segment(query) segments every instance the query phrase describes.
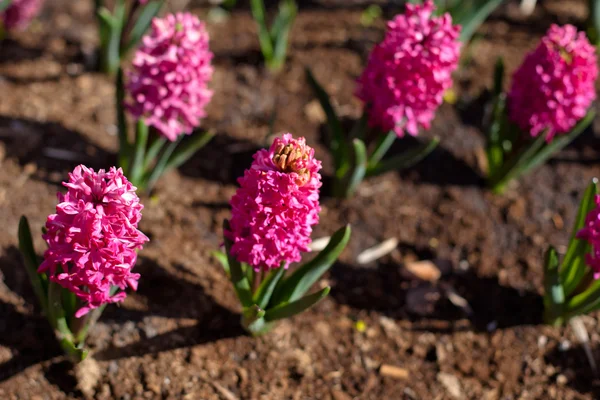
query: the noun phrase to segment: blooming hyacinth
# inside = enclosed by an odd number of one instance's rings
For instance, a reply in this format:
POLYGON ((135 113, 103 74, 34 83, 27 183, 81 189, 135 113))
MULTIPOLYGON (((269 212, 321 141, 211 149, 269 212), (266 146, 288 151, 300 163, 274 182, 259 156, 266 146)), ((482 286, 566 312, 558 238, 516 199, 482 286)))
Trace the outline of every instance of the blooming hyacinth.
POLYGON ((125 177, 121 169, 112 168, 107 172, 101 169, 97 172, 80 164, 69 175, 69 181, 62 184, 69 189, 66 194, 58 194, 59 203, 56 208, 56 213, 49 216, 46 223, 46 232, 43 236, 48 246, 38 272, 46 272, 52 281, 71 291, 85 303, 74 315, 79 318, 91 310, 107 303, 120 302, 127 296, 124 291, 111 295, 111 289, 115 286, 123 290, 129 287, 136 291, 139 275, 131 271, 136 262, 137 256, 136 250, 141 248, 148 239, 137 227, 140 220, 143 206, 135 192, 136 188, 125 177))
POLYGON ((128 75, 127 87, 130 99, 127 103, 127 108, 132 115, 139 119, 143 118, 146 124, 153 126, 170 141, 175 141, 180 134, 190 134, 200 123, 200 119, 206 116, 205 108, 212 96, 212 91, 206 87, 213 74, 211 63, 213 54, 209 49, 209 37, 203 22, 190 13, 177 13, 153 20, 150 32, 142 40, 142 44, 134 56, 133 69, 128 75))
POLYGON ((0 13, 0 21, 7 30, 17 30, 26 28, 29 24, 38 14, 43 4, 44 0, 13 0, 10 6, 0 13))
POLYGON ((386 132, 393 130, 399 137, 403 137, 405 129, 411 135, 417 135, 420 126, 428 129, 438 107, 442 104, 444 92, 452 86, 451 74, 457 68, 460 49, 459 35, 461 26, 453 26, 451 16, 447 13, 438 17, 432 16, 435 9, 433 2, 429 0, 420 5, 407 4, 405 14, 397 16, 387 24, 387 30, 384 40, 376 46, 371 53, 366 67, 358 80, 357 97, 363 101, 368 108, 369 124, 386 132))
POLYGON ((300 261, 302 252, 309 251, 312 228, 319 220, 319 189, 321 185, 321 177, 318 172, 321 168, 321 161, 314 159, 314 149, 306 145, 305 138, 294 139, 288 132, 280 138, 276 138, 270 148, 259 150, 254 156, 254 160, 251 166, 238 181, 241 186, 231 200, 232 214, 230 222, 230 231, 224 233, 232 242, 231 253, 238 261, 248 263, 256 270, 276 268, 282 265, 286 268, 292 262, 300 261))
POLYGON ((586 255, 586 262, 594 273, 594 279, 600 279, 600 195, 596 195, 595 199, 596 207, 587 215, 584 227, 578 232, 577 237, 584 240, 588 241, 592 247, 591 253, 586 255))
POLYGON ((595 83, 598 74, 597 59, 594 46, 591 45, 583 32, 578 32, 573 25, 560 26, 552 25, 535 50, 529 53, 520 67, 514 74, 512 86, 508 96, 508 110, 510 119, 522 129, 535 137, 544 132, 546 133, 546 139, 549 143, 555 135, 565 133, 572 129, 579 120, 584 117, 592 101, 596 98, 595 83))

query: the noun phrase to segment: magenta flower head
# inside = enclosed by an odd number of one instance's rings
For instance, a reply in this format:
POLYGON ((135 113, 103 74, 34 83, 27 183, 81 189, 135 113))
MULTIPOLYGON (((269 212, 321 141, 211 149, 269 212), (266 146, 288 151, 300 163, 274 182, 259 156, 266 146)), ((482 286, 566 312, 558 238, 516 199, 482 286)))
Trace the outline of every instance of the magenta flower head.
POLYGON ((44 0, 13 0, 10 6, 0 13, 0 21, 6 30, 16 30, 25 29, 29 24, 39 13, 44 2, 44 0))
POLYGON ((321 185, 321 177, 318 172, 321 168, 321 161, 314 159, 314 150, 307 145, 304 138, 295 139, 288 132, 280 138, 276 138, 270 148, 259 150, 254 156, 254 160, 251 166, 238 181, 240 187, 230 201, 232 212, 230 223, 231 230, 224 233, 232 242, 231 253, 238 261, 248 263, 256 270, 277 268, 283 265, 286 269, 290 262, 300 261, 302 252, 308 251, 311 240, 312 226, 318 223, 320 210, 319 201, 319 189, 321 185))
POLYGON ((368 108, 369 124, 386 132, 393 130, 401 138, 405 130, 412 135, 417 135, 420 126, 428 129, 438 107, 442 104, 444 92, 452 86, 451 74, 457 68, 461 44, 459 40, 460 26, 453 26, 450 14, 446 13, 438 17, 432 16, 436 6, 429 0, 420 5, 407 4, 405 14, 397 16, 387 24, 387 30, 384 40, 376 46, 371 53, 366 67, 358 80, 357 97, 363 101, 368 108))
POLYGON ((583 32, 578 32, 573 25, 560 26, 552 25, 537 47, 527 55, 523 63, 514 73, 512 86, 508 96, 508 112, 510 119, 523 130, 535 137, 544 132, 549 143, 556 134, 562 134, 571 130, 586 113, 592 102, 596 98, 595 83, 598 74, 597 59, 594 46, 591 45, 583 32))
POLYGON ((190 134, 200 123, 201 118, 206 116, 205 108, 212 97, 212 91, 206 87, 214 72, 211 63, 213 54, 209 49, 209 37, 204 24, 195 16, 189 13, 177 13, 154 19, 150 31, 142 40, 142 45, 134 56, 133 69, 128 75, 127 89, 130 98, 126 105, 130 113, 138 119, 143 119, 147 125, 153 126, 170 141, 174 141, 180 134, 190 134))
POLYGON ((148 239, 137 227, 140 220, 143 206, 135 192, 136 188, 125 177, 121 169, 112 168, 107 172, 101 169, 97 172, 80 164, 69 176, 69 181, 63 183, 68 189, 66 194, 58 194, 59 203, 56 208, 56 214, 49 215, 46 224, 46 232, 43 236, 48 246, 38 272, 46 272, 50 280, 73 292, 77 297, 86 304, 75 313, 77 319, 91 310, 107 303, 121 302, 127 296, 123 290, 129 287, 136 291, 139 274, 131 273, 137 258, 136 250, 140 249, 148 239), (111 289, 116 286, 122 291, 111 295, 111 289))
POLYGON ((594 279, 600 279, 600 195, 596 195, 595 198, 596 207, 589 212, 586 218, 584 227, 577 233, 577 238, 585 240, 591 245, 592 249, 591 253, 586 255, 586 264, 591 268, 594 273, 594 279))

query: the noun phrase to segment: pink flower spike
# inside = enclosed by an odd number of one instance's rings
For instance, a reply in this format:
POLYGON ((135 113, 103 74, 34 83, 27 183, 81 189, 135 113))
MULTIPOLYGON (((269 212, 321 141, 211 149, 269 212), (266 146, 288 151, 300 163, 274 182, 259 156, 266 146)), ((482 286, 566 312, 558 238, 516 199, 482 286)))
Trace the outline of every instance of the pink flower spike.
POLYGON ((596 96, 595 83, 598 74, 597 59, 594 45, 590 44, 584 32, 580 32, 572 25, 559 26, 552 25, 537 47, 527 55, 523 63, 514 73, 512 86, 508 95, 508 116, 524 131, 535 137, 545 133, 547 142, 551 141, 555 135, 566 133, 572 129, 580 119, 584 117, 596 96))
POLYGON ((62 184, 69 189, 66 194, 57 193, 59 202, 56 208, 56 214, 49 215, 46 224, 46 233, 42 236, 48 245, 38 272, 48 274, 50 280, 69 290, 85 303, 76 313, 77 318, 104 304, 123 301, 127 295, 123 291, 128 287, 136 289, 139 275, 131 272, 137 260, 137 252, 148 239, 137 227, 140 220, 143 207, 140 203, 134 187, 123 174, 122 170, 113 167, 107 172, 102 169, 97 172, 80 164, 69 175, 69 181, 62 184), (116 286, 122 291, 112 295, 111 289, 116 286))
POLYGON ((277 268, 283 265, 286 269, 290 263, 300 261, 302 252, 308 252, 311 241, 312 226, 318 223, 320 210, 319 201, 319 189, 321 185, 321 177, 318 172, 321 168, 321 161, 314 159, 314 150, 307 145, 304 138, 295 139, 288 133, 275 140, 269 149, 263 149, 254 154, 254 160, 250 168, 245 171, 244 176, 238 179, 240 187, 230 201, 232 212, 230 223, 231 230, 225 232, 226 237, 233 242, 231 252, 238 261, 247 263, 256 270, 277 268))
POLYGON ((460 26, 452 25, 452 17, 447 13, 438 17, 432 16, 436 6, 429 0, 420 5, 407 4, 405 14, 396 16, 393 20, 388 22, 385 37, 371 52, 367 65, 358 80, 356 96, 363 101, 368 109, 369 125, 380 129, 386 133, 392 129, 399 137, 403 137, 405 129, 410 135, 416 136, 420 127, 428 129, 437 109, 442 104, 444 92, 452 86, 452 73, 457 67, 461 45, 459 41, 460 26))
POLYGON ((600 195, 596 195, 595 199, 596 207, 587 214, 584 227, 577 233, 577 238, 588 241, 592 248, 592 252, 586 255, 586 264, 591 268, 594 273, 594 279, 600 279, 600 195))
POLYGON ((2 12, 0 12, 0 24, 4 26, 6 30, 21 30, 26 28, 30 23, 39 13, 45 0, 13 0, 10 6, 2 12))
POLYGON ((177 13, 154 19, 149 33, 142 38, 142 44, 133 59, 133 70, 128 73, 127 89, 129 96, 126 106, 129 112, 137 119, 144 119, 146 124, 154 127, 170 141, 175 141, 181 134, 191 134, 194 129, 200 125, 200 120, 207 115, 205 109, 214 93, 206 87, 213 74, 211 62, 213 54, 209 49, 209 36, 204 24, 195 16, 189 13, 177 13))

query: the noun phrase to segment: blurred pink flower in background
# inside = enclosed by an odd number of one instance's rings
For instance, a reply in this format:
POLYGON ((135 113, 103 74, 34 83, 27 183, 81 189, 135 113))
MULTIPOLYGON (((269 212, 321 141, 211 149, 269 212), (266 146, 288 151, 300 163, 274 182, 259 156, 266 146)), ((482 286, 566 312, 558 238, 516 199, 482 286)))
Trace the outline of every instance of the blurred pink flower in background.
POLYGON ((314 150, 307 145, 304 138, 295 139, 288 133, 276 139, 269 149, 259 150, 254 156, 254 160, 251 166, 238 181, 240 187, 230 201, 232 212, 230 223, 231 230, 224 233, 233 243, 231 251, 238 261, 249 263, 255 270, 277 268, 283 265, 286 269, 290 262, 300 261, 302 252, 308 251, 311 240, 312 226, 318 223, 320 210, 319 201, 319 189, 321 185, 321 177, 318 172, 321 168, 321 161, 314 159, 314 150))
POLYGON ((38 272, 46 272, 50 280, 73 292, 86 304, 76 312, 76 316, 80 317, 95 308, 107 303, 120 302, 126 297, 125 292, 111 293, 111 289, 115 286, 123 290, 129 287, 136 290, 139 275, 131 272, 137 260, 136 250, 141 248, 148 239, 137 227, 140 220, 143 207, 132 185, 123 174, 121 169, 112 168, 107 172, 101 169, 97 172, 80 164, 69 176, 69 181, 63 183, 68 189, 66 194, 58 194, 59 203, 56 208, 56 214, 49 215, 46 224, 46 232, 43 236, 48 246, 38 272))
POLYGON ((39 13, 45 0, 13 0, 10 6, 2 12, 0 12, 0 21, 6 30, 16 30, 25 29, 29 24, 39 13))
POLYGON ((393 130, 401 138, 405 130, 412 135, 417 135, 419 127, 428 129, 438 107, 442 104, 444 92, 452 86, 452 73, 457 67, 461 45, 459 41, 460 26, 452 26, 451 16, 447 13, 437 17, 433 16, 435 7, 432 1, 427 1, 421 5, 407 4, 405 14, 397 16, 387 24, 387 31, 384 39, 371 52, 367 65, 358 80, 357 97, 363 101, 368 108, 369 124, 386 132, 393 130))
POLYGON ((522 129, 535 137, 544 132, 549 143, 556 134, 566 133, 571 130, 581 118, 585 116, 592 102, 596 98, 595 83, 598 74, 597 59, 594 46, 590 44, 584 32, 580 32, 572 25, 559 26, 552 25, 537 47, 527 55, 523 63, 514 74, 512 86, 508 95, 508 111, 510 119, 522 129))
POLYGON ((149 33, 143 37, 141 46, 135 54, 133 62, 133 70, 129 72, 127 86, 130 98, 126 105, 130 113, 138 119, 143 118, 146 124, 154 127, 169 140, 173 141, 183 134, 190 134, 200 124, 200 120, 206 116, 205 108, 210 101, 213 93, 207 86, 213 74, 211 63, 213 54, 209 49, 209 37, 204 24, 195 16, 189 13, 177 13, 154 19, 149 33))
POLYGON ((591 253, 586 255, 586 262, 594 273, 594 278, 596 279, 600 278, 600 195, 596 195, 595 199, 596 207, 587 215, 584 227, 577 234, 577 238, 588 241, 592 247, 591 253))

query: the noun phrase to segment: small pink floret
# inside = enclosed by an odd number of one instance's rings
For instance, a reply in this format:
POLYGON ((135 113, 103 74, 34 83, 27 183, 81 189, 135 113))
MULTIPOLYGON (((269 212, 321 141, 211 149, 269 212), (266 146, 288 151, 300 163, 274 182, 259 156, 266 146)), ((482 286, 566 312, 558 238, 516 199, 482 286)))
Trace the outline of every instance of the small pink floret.
POLYGON ((46 233, 42 236, 48 245, 39 272, 48 274, 50 280, 73 292, 85 304, 76 312, 76 317, 81 317, 91 310, 107 303, 120 302, 126 297, 124 290, 128 287, 136 291, 139 274, 131 273, 137 259, 137 252, 148 239, 137 227, 140 220, 143 207, 135 191, 136 189, 123 174, 122 170, 113 167, 107 172, 101 169, 97 172, 80 164, 69 175, 69 181, 62 184, 69 189, 65 195, 58 193, 59 203, 56 207, 56 214, 49 215, 46 224, 46 233), (111 289, 116 286, 122 291, 111 295, 111 289))
POLYGON ((594 273, 594 279, 600 279, 600 195, 596 195, 595 199, 596 207, 587 215, 584 227, 577 233, 577 237, 590 243, 592 250, 589 254, 586 255, 586 263, 591 268, 594 273))
POLYGON ((321 185, 321 177, 318 172, 321 168, 321 161, 314 159, 314 150, 307 145, 304 138, 295 139, 288 132, 280 138, 276 138, 270 148, 260 150, 255 154, 253 163, 238 180, 240 187, 230 201, 232 212, 230 223, 231 230, 224 233, 233 243, 231 250, 232 254, 238 261, 248 263, 256 270, 276 268, 300 261, 302 252, 308 252, 311 241, 312 226, 318 223, 320 210, 319 201, 319 189, 321 185))
POLYGON ((460 26, 452 25, 451 16, 447 13, 437 17, 433 16, 435 7, 432 1, 425 1, 423 5, 407 4, 405 14, 397 16, 387 24, 387 30, 384 40, 376 46, 371 53, 366 67, 358 80, 357 97, 363 101, 368 108, 369 124, 386 132, 392 130, 401 138, 405 131, 414 136, 418 134, 419 127, 429 128, 438 107, 442 104, 444 92, 452 86, 452 73, 457 67, 461 45, 459 41, 460 26))
POLYGON ((39 13, 45 0, 13 0, 10 6, 2 12, 0 12, 0 23, 4 26, 6 30, 18 30, 25 29, 29 24, 39 13))
POLYGON ((534 137, 544 133, 549 143, 556 134, 563 134, 571 130, 581 118, 585 116, 592 102, 596 98, 595 83, 598 73, 597 60, 595 48, 589 42, 584 32, 580 32, 572 25, 557 26, 552 25, 537 47, 527 55, 522 65, 516 70, 508 97, 509 118, 524 131, 534 137))
POLYGON ((189 13, 177 13, 154 19, 150 31, 142 40, 142 45, 136 53, 133 62, 133 70, 128 73, 127 87, 129 98, 126 104, 128 110, 135 117, 144 119, 147 125, 153 126, 170 141, 175 141, 181 134, 191 134, 194 129, 200 125, 200 120, 207 115, 205 109, 210 101, 213 93, 207 86, 213 74, 211 62, 213 54, 209 49, 209 36, 204 24, 195 16, 189 13))

